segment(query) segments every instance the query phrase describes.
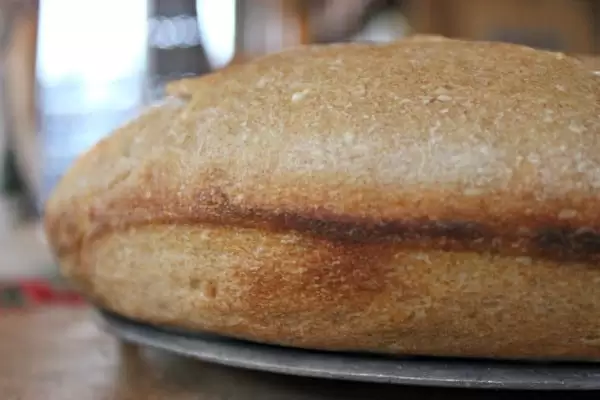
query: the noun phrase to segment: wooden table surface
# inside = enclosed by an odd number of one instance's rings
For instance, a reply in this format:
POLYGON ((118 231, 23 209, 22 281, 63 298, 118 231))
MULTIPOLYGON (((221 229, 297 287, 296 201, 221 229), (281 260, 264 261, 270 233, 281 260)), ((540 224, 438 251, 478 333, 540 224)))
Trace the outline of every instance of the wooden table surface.
POLYGON ((291 377, 216 366, 156 351, 123 344, 98 329, 94 315, 87 307, 76 308, 51 308, 13 312, 0 312, 0 399, 5 400, 98 400, 153 399, 192 400, 233 400, 368 399, 494 399, 579 398, 598 398, 598 394, 530 393, 429 389, 388 385, 363 384, 291 377))

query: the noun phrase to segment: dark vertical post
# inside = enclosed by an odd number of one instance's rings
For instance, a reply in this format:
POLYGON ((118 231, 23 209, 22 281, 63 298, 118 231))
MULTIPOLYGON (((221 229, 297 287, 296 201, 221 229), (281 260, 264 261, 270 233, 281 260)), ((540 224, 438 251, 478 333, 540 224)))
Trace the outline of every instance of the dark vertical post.
POLYGON ((149 72, 151 84, 160 91, 166 82, 186 76, 200 75, 209 72, 210 66, 200 37, 195 0, 150 0, 149 9, 149 72))

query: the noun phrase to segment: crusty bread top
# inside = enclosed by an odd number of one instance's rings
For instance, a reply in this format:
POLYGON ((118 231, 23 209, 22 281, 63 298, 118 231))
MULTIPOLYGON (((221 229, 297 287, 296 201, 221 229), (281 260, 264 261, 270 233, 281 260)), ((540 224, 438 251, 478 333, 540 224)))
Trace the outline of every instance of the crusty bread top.
POLYGON ((175 99, 155 107, 102 142, 80 158, 61 181, 46 206, 46 226, 52 246, 62 258, 80 255, 82 245, 99 234, 136 225, 207 222, 250 225, 264 228, 298 229, 313 234, 346 237, 356 241, 411 233, 415 237, 437 237, 435 244, 448 247, 448 242, 483 241, 489 246, 520 249, 525 252, 544 247, 567 253, 599 253, 597 230, 600 226, 600 78, 572 57, 510 44, 437 40, 405 40, 390 44, 345 44, 296 48, 199 78, 183 80, 168 87, 175 99))
POLYGON ((586 55, 578 54, 573 56, 576 58, 593 71, 597 74, 600 74, 600 56, 596 55, 586 55))

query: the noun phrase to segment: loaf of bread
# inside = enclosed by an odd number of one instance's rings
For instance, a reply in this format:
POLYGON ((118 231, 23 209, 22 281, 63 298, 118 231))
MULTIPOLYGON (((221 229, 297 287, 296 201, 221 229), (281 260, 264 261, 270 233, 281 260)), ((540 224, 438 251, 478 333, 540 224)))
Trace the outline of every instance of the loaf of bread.
POLYGON ((170 97, 117 131, 79 158, 59 183, 47 204, 45 222, 48 239, 66 275, 97 305, 143 322, 214 333, 260 342, 315 349, 419 355, 563 360, 600 360, 600 77, 575 58, 510 44, 427 38, 384 44, 343 44, 301 47, 274 54, 200 78, 182 80, 169 86, 170 97))

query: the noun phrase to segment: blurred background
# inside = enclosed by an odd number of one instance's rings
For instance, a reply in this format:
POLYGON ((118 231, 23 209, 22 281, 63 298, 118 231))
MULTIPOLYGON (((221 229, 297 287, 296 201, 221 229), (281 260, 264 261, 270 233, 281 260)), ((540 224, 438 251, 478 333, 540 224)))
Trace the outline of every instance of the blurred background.
POLYGON ((514 42, 573 54, 600 68, 595 56, 600 50, 600 0, 408 0, 402 1, 356 0, 0 0, 0 180, 2 191, 0 198, 0 280, 54 272, 38 222, 43 202, 64 171, 76 157, 116 127, 136 115, 144 106, 160 97, 166 82, 185 76, 199 75, 291 46, 303 44, 348 41, 390 41, 415 33, 426 33, 465 38, 514 42))

